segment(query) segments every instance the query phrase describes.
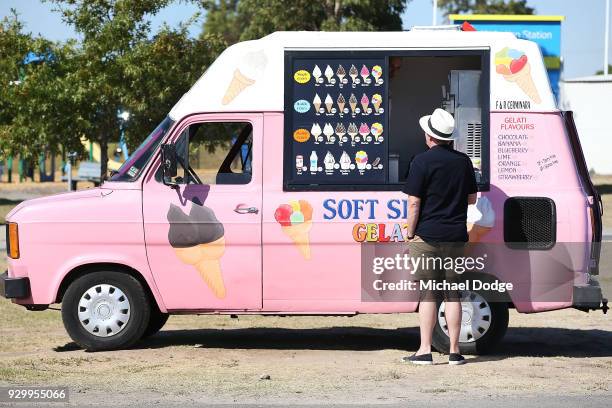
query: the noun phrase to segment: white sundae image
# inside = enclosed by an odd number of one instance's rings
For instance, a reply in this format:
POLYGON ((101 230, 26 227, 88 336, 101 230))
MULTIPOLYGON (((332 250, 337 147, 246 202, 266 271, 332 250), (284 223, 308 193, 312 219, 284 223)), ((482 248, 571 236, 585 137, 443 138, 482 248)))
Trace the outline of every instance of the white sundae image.
POLYGON ((324 159, 324 165, 326 170, 334 170, 335 160, 333 156, 330 151, 327 151, 327 152, 324 159))
POLYGON ((348 170, 350 169, 351 161, 350 157, 345 150, 342 154, 339 161, 340 165, 340 168, 343 170, 348 170))

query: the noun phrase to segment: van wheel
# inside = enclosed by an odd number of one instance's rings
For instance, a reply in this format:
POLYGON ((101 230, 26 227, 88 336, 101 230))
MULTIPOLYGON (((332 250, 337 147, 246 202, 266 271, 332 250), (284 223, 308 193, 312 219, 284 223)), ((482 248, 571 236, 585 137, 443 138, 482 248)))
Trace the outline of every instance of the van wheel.
POLYGON ((81 277, 72 282, 65 293, 62 303, 62 318, 66 329, 73 341, 83 348, 90 351, 96 351, 128 348, 141 338, 146 329, 150 319, 150 304, 146 293, 140 282, 132 276, 124 273, 107 271, 91 273, 81 277))
POLYGON ((169 313, 162 313, 157 307, 153 306, 151 312, 150 316, 149 323, 142 337, 143 339, 151 336, 155 334, 160 330, 161 330, 167 321, 169 317, 169 313))
MULTIPOLYGON (((476 291, 461 291, 462 318, 461 329, 459 339, 459 345, 461 353, 475 355, 488 353, 499 343, 504 336, 508 326, 508 305, 504 302, 489 302, 484 293, 476 291)), ((448 353, 450 348, 450 341, 445 316, 445 302, 438 302, 438 323, 434 328, 432 343, 435 349, 443 353, 448 353)))

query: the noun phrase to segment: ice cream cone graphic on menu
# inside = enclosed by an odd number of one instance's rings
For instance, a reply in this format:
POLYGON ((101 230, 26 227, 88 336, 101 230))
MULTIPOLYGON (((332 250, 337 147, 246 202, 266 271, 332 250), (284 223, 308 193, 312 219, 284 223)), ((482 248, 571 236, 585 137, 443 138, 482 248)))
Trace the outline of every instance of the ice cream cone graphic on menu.
POLYGON ((222 104, 226 105, 233 101, 240 93, 250 86, 254 84, 261 75, 267 64, 267 59, 263 50, 248 53, 243 57, 238 68, 234 69, 233 77, 222 99, 222 104))
POLYGON ((359 75, 359 73, 355 65, 351 65, 351 67, 349 70, 349 76, 351 77, 353 84, 359 75))
POLYGON ((304 259, 307 260, 311 259, 310 241, 309 234, 312 227, 312 206, 305 200, 292 201, 288 204, 281 204, 276 210, 274 214, 275 219, 281 226, 282 232, 289 237, 297 248, 304 259))
POLYGON ((321 105, 322 102, 318 94, 315 94, 315 96, 313 99, 313 104, 315 111, 315 113, 319 113, 319 112, 321 105))
POLYGON ((476 204, 468 206, 467 221, 467 227, 469 238, 469 242, 473 243, 481 241, 484 235, 486 235, 493 227, 495 223, 495 214, 490 201, 487 197, 481 196, 477 200, 476 204))
POLYGON ((375 112, 378 113, 381 105, 382 103, 382 96, 379 94, 374 94, 371 99, 371 103, 373 104, 375 112))
POLYGON ((363 113, 367 113, 367 111, 369 103, 369 99, 365 93, 364 93, 360 101, 363 111, 363 113))
POLYGON ((354 142, 356 137, 359 133, 358 129, 355 123, 350 123, 347 130, 347 135, 348 133, 351 138, 351 141, 354 142))
POLYGON ((496 72, 502 75, 506 81, 516 83, 527 96, 535 103, 541 103, 541 98, 531 75, 531 67, 529 63, 527 55, 518 50, 512 49, 505 47, 495 55, 496 72))
POLYGON ((178 206, 172 204, 167 214, 167 218, 170 224, 168 239, 178 258, 184 263, 193 266, 215 296, 220 299, 227 296, 220 264, 220 260, 225 251, 224 226, 219 222, 211 209, 207 207, 193 204, 189 215, 185 214, 178 206))
POLYGON ((333 100, 329 94, 327 94, 327 95, 324 102, 325 102, 326 110, 330 114, 333 107, 333 100))
POLYGON ((354 114, 358 103, 356 98, 354 94, 351 94, 350 98, 349 99, 349 105, 352 113, 354 114))
POLYGON ((346 102, 344 96, 341 94, 340 93, 336 101, 339 109, 339 113, 341 113, 345 110, 344 109, 346 102))

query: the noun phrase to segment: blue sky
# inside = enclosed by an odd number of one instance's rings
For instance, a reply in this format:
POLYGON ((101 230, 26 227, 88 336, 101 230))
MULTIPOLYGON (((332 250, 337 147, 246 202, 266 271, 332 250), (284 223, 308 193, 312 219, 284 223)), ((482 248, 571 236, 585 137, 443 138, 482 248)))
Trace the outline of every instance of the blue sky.
MULTIPOLYGON (((569 78, 579 76, 593 75, 596 70, 602 69, 603 63, 605 0, 528 0, 529 5, 536 8, 537 14, 565 15, 566 19, 562 24, 562 54, 565 62, 564 77, 569 78)), ((75 36, 73 30, 62 22, 59 14, 52 11, 53 6, 48 3, 43 3, 39 0, 0 0, 0 16, 6 16, 12 7, 16 9, 26 24, 26 30, 34 33, 38 33, 52 40, 63 40, 75 36)), ((430 25, 432 18, 432 0, 412 0, 408 5, 403 17, 404 28, 407 29, 415 25, 430 25)), ((176 2, 152 18, 153 27, 157 27, 164 22, 174 25, 191 17, 197 10, 194 5, 181 2, 176 2)), ((196 23, 191 28, 191 34, 196 35, 201 31, 201 23, 196 23)), ((438 21, 443 22, 441 15, 438 21)))

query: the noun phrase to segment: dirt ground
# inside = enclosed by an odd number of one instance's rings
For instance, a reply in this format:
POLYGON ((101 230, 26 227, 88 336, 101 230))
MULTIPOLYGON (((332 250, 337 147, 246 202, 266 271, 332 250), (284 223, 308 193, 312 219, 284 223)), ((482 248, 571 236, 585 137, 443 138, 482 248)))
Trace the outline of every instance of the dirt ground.
MULTIPOLYGON (((59 311, 30 312, 3 299, 0 304, 0 386, 68 386, 71 406, 163 406, 190 407, 212 404, 301 405, 360 404, 365 407, 379 404, 469 407, 480 406, 556 407, 560 406, 607 407, 612 406, 612 326, 610 316, 597 312, 586 313, 571 309, 530 315, 511 312, 509 329, 496 354, 470 357, 466 366, 448 367, 445 356, 434 353, 435 366, 415 367, 400 362, 401 357, 413 353, 418 347, 418 320, 416 314, 363 315, 352 317, 306 317, 240 316, 236 320, 226 316, 171 316, 163 331, 128 350, 90 353, 79 349, 65 333, 59 311)), ((4 259, 0 259, 0 269, 4 268, 4 259)))

